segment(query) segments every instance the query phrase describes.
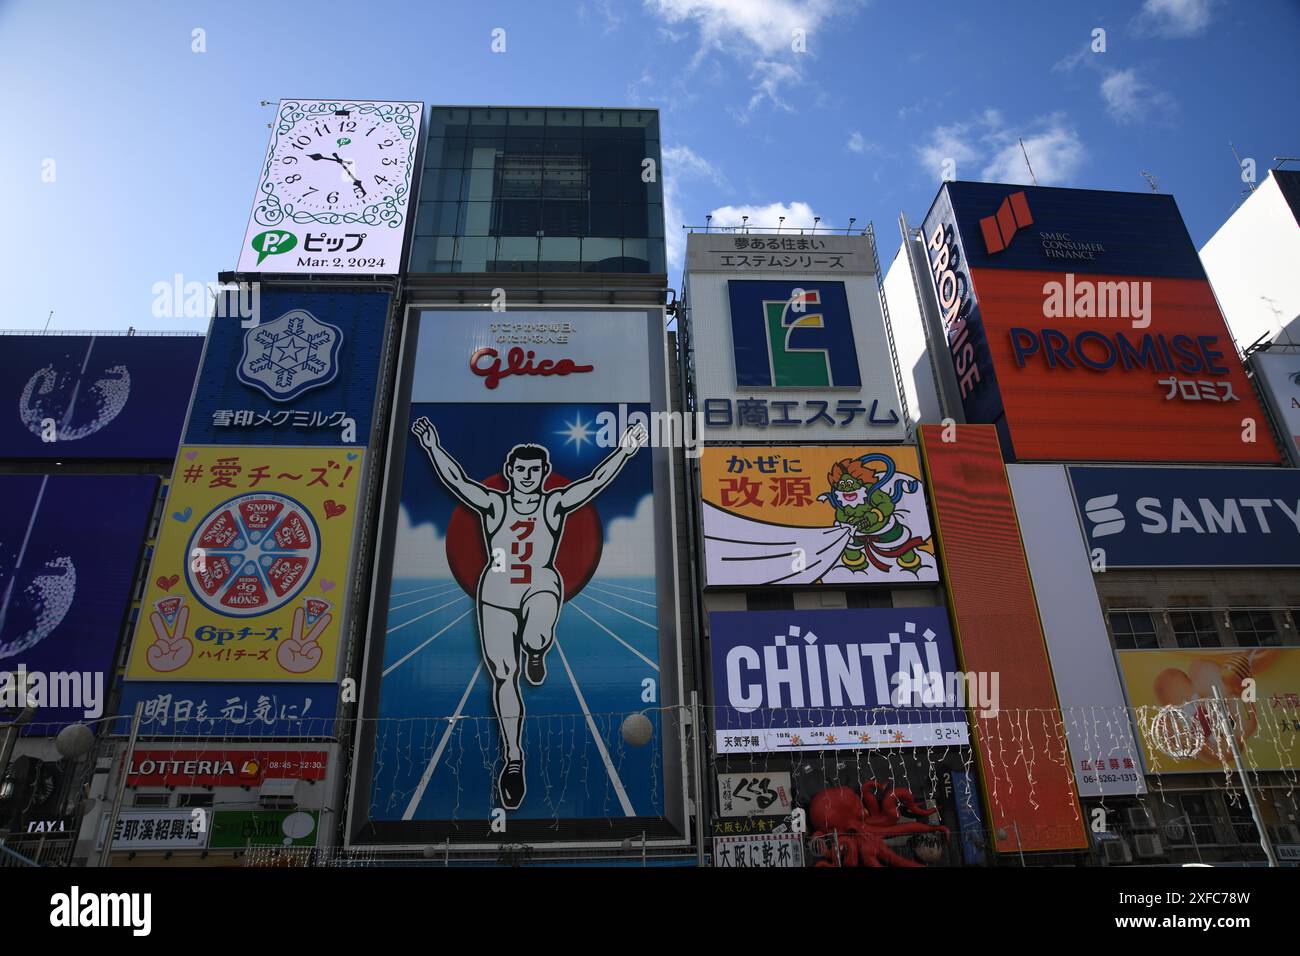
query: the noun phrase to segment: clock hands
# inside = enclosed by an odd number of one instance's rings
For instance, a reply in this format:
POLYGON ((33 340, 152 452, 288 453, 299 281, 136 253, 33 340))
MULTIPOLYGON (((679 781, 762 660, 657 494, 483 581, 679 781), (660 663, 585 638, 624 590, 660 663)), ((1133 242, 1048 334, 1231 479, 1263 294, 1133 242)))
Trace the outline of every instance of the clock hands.
POLYGON ((366 197, 366 191, 362 183, 353 175, 351 167, 348 162, 341 159, 336 152, 327 157, 318 153, 308 154, 308 158, 312 159, 315 161, 327 160, 339 163, 352 181, 354 185, 354 190, 362 197, 366 197))

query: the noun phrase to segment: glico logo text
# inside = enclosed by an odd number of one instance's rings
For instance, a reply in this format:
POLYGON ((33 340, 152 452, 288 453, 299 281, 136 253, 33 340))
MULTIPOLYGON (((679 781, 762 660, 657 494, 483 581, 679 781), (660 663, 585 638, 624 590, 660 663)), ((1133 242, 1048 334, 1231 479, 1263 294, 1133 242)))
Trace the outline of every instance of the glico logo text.
POLYGON ((479 348, 470 355, 469 366, 474 374, 484 378, 484 384, 489 389, 496 389, 502 378, 515 375, 540 376, 566 376, 570 374, 592 372, 594 365, 579 365, 567 358, 556 361, 545 359, 534 364, 536 353, 532 350, 526 351, 519 347, 513 347, 508 351, 504 368, 496 348, 479 348))

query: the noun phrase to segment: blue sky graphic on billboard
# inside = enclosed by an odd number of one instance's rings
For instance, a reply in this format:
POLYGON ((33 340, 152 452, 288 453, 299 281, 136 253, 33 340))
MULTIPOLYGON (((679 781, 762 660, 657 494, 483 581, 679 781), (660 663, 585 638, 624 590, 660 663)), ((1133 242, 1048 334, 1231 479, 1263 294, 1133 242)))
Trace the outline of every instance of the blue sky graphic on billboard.
POLYGON ((116 711, 122 718, 114 722, 113 733, 124 736, 130 732, 130 718, 138 703, 143 703, 140 731, 142 735, 172 736, 251 737, 333 737, 339 690, 334 684, 180 682, 163 684, 155 682, 128 682, 123 685, 121 701, 116 711))
POLYGON ((728 285, 737 388, 861 388, 861 379, 846 293, 843 282, 798 282, 731 280, 728 285))
POLYGON ((1245 567, 1300 566, 1300 471, 1251 468, 1104 468, 1072 467, 1068 470, 1089 550, 1103 549, 1107 567, 1245 567))
POLYGON ((246 329, 233 306, 212 321, 185 441, 200 444, 236 443, 258 445, 324 445, 340 443, 346 424, 355 422, 355 444, 368 443, 390 299, 385 293, 263 291, 260 296, 260 323, 246 329))
POLYGON ((203 344, 201 336, 32 336, 5 336, 0 351, 0 448, 6 458, 74 459, 79 458, 123 458, 169 460, 175 455, 203 344))
POLYGON ((880 609, 711 612, 710 617, 716 746, 719 753, 908 747, 966 743, 967 733, 964 713, 951 695, 958 666, 945 608, 880 609))
POLYGON ((393 441, 402 444, 400 497, 391 553, 392 571, 370 638, 368 700, 366 725, 374 734, 366 820, 383 825, 477 821, 470 836, 484 838, 494 808, 507 810, 512 834, 533 823, 542 839, 557 839, 551 823, 600 820, 608 838, 607 819, 663 817, 666 803, 661 685, 676 681, 661 649, 674 635, 671 574, 664 575, 661 523, 668 520, 665 464, 658 449, 617 446, 627 425, 652 408, 646 357, 656 315, 643 312, 537 314, 569 321, 570 331, 517 332, 533 314, 426 313, 421 316, 410 406, 397 411, 393 441), (643 746, 629 745, 622 732, 625 717, 645 709, 652 738, 643 746), (501 379, 482 374, 495 360, 486 349, 516 369, 570 369, 560 373, 516 371, 501 379), (523 339, 532 358, 509 359, 509 344, 523 339))
MULTIPOLYGON (((76 674, 82 700, 50 700, 63 706, 41 706, 30 731, 37 734, 55 733, 62 724, 105 716, 117 646, 159 481, 151 476, 67 476, 11 475, 0 477, 0 673, 0 681, 14 685, 11 675, 20 668, 46 676, 50 692, 58 682, 68 691, 67 679, 51 680, 50 675, 76 674)), ((0 708, 15 705, 0 690, 0 708)))
POLYGON ((1098 274, 1201 279, 1206 276, 1173 197, 1166 194, 1100 191, 968 182, 949 182, 944 188, 955 214, 970 268, 1000 268, 1098 274))

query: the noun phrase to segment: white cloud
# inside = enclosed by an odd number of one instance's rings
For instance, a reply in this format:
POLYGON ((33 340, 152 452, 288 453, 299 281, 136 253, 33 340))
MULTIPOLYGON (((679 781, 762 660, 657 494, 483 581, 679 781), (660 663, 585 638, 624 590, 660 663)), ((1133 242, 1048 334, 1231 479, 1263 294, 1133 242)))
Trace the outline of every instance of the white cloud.
POLYGON ((959 171, 965 164, 977 161, 981 155, 981 141, 990 129, 997 129, 1003 124, 1000 115, 994 110, 986 110, 984 114, 971 121, 936 127, 932 130, 929 143, 918 148, 918 154, 923 164, 938 178, 942 178, 945 165, 950 161, 956 164, 959 171))
POLYGON ((654 504, 653 495, 646 495, 639 502, 632 516, 616 518, 609 522, 605 530, 605 540, 596 574, 600 577, 650 576, 655 573, 653 543, 655 539, 654 504))
POLYGON ((1120 123, 1130 123, 1145 119, 1150 112, 1168 114, 1175 109, 1174 100, 1169 94, 1152 86, 1141 78, 1134 67, 1124 70, 1111 72, 1102 81, 1100 90, 1110 116, 1120 123))
POLYGON ((984 181, 1031 183, 1031 178, 1025 164, 1024 152, 1028 155, 1039 185, 1071 184, 1088 156, 1076 130, 1068 125, 1063 114, 1053 114, 1020 128, 1009 125, 998 111, 990 109, 971 120, 938 127, 931 131, 928 142, 916 149, 920 161, 937 179, 943 176, 945 159, 954 160, 956 178, 972 178, 968 168, 982 162, 979 178, 984 181), (1019 141, 1022 136, 1024 141, 1023 152, 1019 141))
POLYGON ((751 114, 767 99, 775 108, 791 113, 795 109, 782 98, 780 88, 784 85, 799 85, 802 81, 802 74, 792 65, 778 61, 759 60, 751 74, 751 79, 757 81, 754 92, 749 101, 744 112, 736 115, 741 122, 747 122, 751 114))
POLYGON ((671 24, 694 22, 699 30, 702 54, 709 49, 732 52, 742 52, 747 43, 770 57, 781 51, 790 51, 795 30, 801 29, 809 38, 835 10, 836 4, 830 0, 676 0, 645 0, 645 6, 671 24))
POLYGON ((726 178, 718 168, 684 144, 666 147, 662 152, 664 193, 665 239, 669 276, 677 275, 683 264, 686 240, 681 228, 682 224, 695 225, 699 223, 686 223, 681 205, 681 182, 693 180, 707 180, 720 189, 730 189, 726 178))
POLYGON ((864 138, 861 132, 856 130, 851 133, 847 143, 847 148, 852 152, 861 154, 865 151, 866 143, 864 138))
POLYGON ((445 539, 435 524, 430 522, 412 525, 406 506, 402 505, 399 510, 398 524, 395 541, 393 571, 394 577, 419 578, 441 578, 450 577, 450 570, 446 558, 445 539))
POLYGON ((996 138, 1003 143, 983 170, 982 175, 985 181, 1030 184, 1032 180, 1025 164, 1026 152, 1039 185, 1073 185, 1086 157, 1086 152, 1075 129, 1064 125, 1060 116, 1050 118, 1046 128, 1037 133, 1025 135, 1023 152, 1017 137, 1009 131, 1001 131, 996 138))
MULTIPOLYGON (((815 213, 808 203, 795 201, 788 204, 775 202, 764 205, 729 205, 717 208, 712 211, 711 227, 730 227, 745 224, 751 227, 775 228, 779 225, 789 229, 810 228, 814 226, 815 213), (786 217, 784 223, 779 223, 782 216, 786 217), (748 222, 743 221, 748 215, 748 222)), ((830 228, 830 223, 824 219, 817 225, 821 228, 830 228)))
POLYGON ((1082 48, 1072 54, 1066 56, 1054 63, 1052 67, 1053 72, 1071 72, 1081 64, 1090 62, 1089 58, 1097 55, 1092 51, 1090 43, 1085 43, 1082 48))
POLYGON ((699 46, 689 66, 693 71, 714 51, 738 59, 750 68, 754 91, 743 110, 731 110, 738 122, 743 123, 766 101, 779 110, 794 111, 783 95, 783 89, 805 82, 802 61, 815 55, 812 38, 827 19, 857 5, 859 0, 846 3, 833 0, 644 0, 645 7, 670 27, 681 24, 694 25, 699 33, 699 46))
POLYGON ((1212 17, 1212 0, 1146 0, 1135 22, 1140 32, 1168 38, 1183 38, 1197 35, 1205 31, 1212 17))
POLYGON ((728 188, 726 178, 717 167, 685 145, 674 145, 664 149, 662 153, 665 181, 671 177, 708 179, 721 188, 728 188))

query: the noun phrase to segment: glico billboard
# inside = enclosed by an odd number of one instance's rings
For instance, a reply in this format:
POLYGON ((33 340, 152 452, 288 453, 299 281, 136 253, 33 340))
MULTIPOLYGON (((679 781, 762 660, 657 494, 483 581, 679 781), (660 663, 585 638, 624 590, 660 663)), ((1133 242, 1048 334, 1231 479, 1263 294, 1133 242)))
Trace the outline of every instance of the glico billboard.
POLYGON ((951 181, 942 187, 923 224, 930 269, 967 421, 996 425, 1008 459, 1278 463, 1279 453, 1175 203, 1169 196, 951 181))
POLYGON ((410 310, 390 439, 351 805, 351 842, 362 845, 442 842, 493 849, 503 843, 620 841, 630 835, 681 843, 683 830, 679 655, 670 449, 648 423, 663 418, 668 403, 662 310, 601 308, 516 311, 410 310))

